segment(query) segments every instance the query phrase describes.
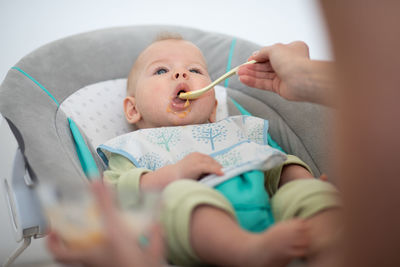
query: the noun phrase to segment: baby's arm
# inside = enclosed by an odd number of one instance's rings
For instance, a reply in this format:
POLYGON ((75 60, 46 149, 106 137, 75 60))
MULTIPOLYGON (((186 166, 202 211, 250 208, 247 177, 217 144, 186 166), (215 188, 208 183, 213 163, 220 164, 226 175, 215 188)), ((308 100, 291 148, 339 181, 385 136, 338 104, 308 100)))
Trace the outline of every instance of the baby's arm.
POLYGON ((294 164, 288 164, 290 165, 285 165, 282 169, 279 185, 280 186, 287 183, 287 182, 298 179, 309 178, 313 178, 313 175, 304 167, 300 165, 294 164))
POLYGON ((142 175, 140 181, 140 186, 142 189, 151 188, 163 188, 170 183, 176 180, 183 179, 190 179, 197 180, 203 176, 207 174, 212 174, 223 175, 222 166, 215 160, 211 157, 207 155, 195 152, 188 155, 184 158, 175 164, 168 165, 161 168, 153 172, 149 172, 142 175))

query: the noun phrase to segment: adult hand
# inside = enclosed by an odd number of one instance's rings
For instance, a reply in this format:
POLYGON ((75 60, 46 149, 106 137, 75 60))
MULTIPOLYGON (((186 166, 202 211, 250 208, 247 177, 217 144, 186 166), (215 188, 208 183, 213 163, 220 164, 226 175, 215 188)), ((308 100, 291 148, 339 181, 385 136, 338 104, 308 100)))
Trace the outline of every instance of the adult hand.
POLYGON ((299 101, 303 100, 299 94, 300 92, 298 86, 302 83, 301 79, 306 78, 298 75, 305 62, 309 61, 309 51, 308 47, 304 42, 296 41, 286 45, 282 44, 277 44, 270 46, 264 47, 252 55, 248 60, 256 60, 257 64, 250 64, 241 67, 238 72, 239 78, 241 82, 248 86, 270 91, 274 92, 286 99, 290 100, 299 101))
POLYGON ((67 246, 59 237, 56 233, 51 232, 47 239, 47 247, 57 261, 69 264, 75 264, 80 263, 87 267, 95 266, 100 267, 116 266, 123 267, 147 266, 152 267, 160 267, 163 254, 163 248, 161 235, 159 227, 153 227, 150 238, 149 246, 144 248, 140 247, 138 241, 138 237, 133 234, 128 224, 123 220, 121 215, 114 205, 110 191, 100 182, 94 182, 92 185, 93 192, 97 200, 104 224, 104 238, 102 242, 93 245, 92 247, 84 249, 75 249, 67 246))

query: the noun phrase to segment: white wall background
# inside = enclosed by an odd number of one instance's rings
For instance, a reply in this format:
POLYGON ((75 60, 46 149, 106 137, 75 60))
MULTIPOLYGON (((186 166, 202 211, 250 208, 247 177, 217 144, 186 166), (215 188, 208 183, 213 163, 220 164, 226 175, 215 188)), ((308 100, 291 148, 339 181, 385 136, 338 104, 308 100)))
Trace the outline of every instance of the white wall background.
MULTIPOLYGON (((311 57, 315 59, 330 59, 331 57, 325 26, 316 0, 185 0, 169 0, 165 1, 153 0, 53 0, 0 0, 0 82, 2 82, 10 68, 25 55, 44 44, 69 35, 107 27, 146 24, 166 24, 188 26, 210 31, 223 33, 247 39, 262 45, 267 45, 279 42, 285 43, 297 40, 302 40, 309 44, 311 57)), ((3 196, 0 196, 0 261, 4 260, 7 254, 11 252, 17 244, 14 242, 3 196)), ((18 262, 27 263, 42 259, 49 258, 43 247, 43 240, 35 240, 27 252, 22 255, 18 262)), ((0 135, 0 149, 6 149, 1 143, 0 135)))

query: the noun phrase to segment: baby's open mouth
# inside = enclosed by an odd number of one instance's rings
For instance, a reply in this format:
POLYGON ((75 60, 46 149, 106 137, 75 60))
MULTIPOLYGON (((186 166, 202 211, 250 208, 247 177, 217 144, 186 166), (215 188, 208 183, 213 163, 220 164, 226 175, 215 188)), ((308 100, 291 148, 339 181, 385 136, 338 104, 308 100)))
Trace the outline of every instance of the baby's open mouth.
POLYGON ((190 105, 190 101, 188 100, 183 99, 179 98, 179 94, 182 93, 184 93, 190 91, 188 85, 187 85, 184 83, 180 83, 176 88, 175 92, 171 97, 171 103, 170 101, 171 108, 177 111, 180 111, 185 109, 190 105))
POLYGON ((179 98, 179 96, 181 93, 185 93, 188 92, 184 90, 180 90, 177 94, 176 97, 181 100, 184 101, 186 100, 184 99, 179 98))

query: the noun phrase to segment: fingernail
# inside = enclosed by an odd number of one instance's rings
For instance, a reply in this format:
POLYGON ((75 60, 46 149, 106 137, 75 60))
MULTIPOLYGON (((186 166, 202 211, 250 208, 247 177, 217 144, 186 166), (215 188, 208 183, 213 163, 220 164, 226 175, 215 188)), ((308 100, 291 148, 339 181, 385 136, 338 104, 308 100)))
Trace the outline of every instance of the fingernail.
POLYGON ((259 52, 258 49, 256 52, 255 50, 252 54, 252 56, 256 56, 259 52))

